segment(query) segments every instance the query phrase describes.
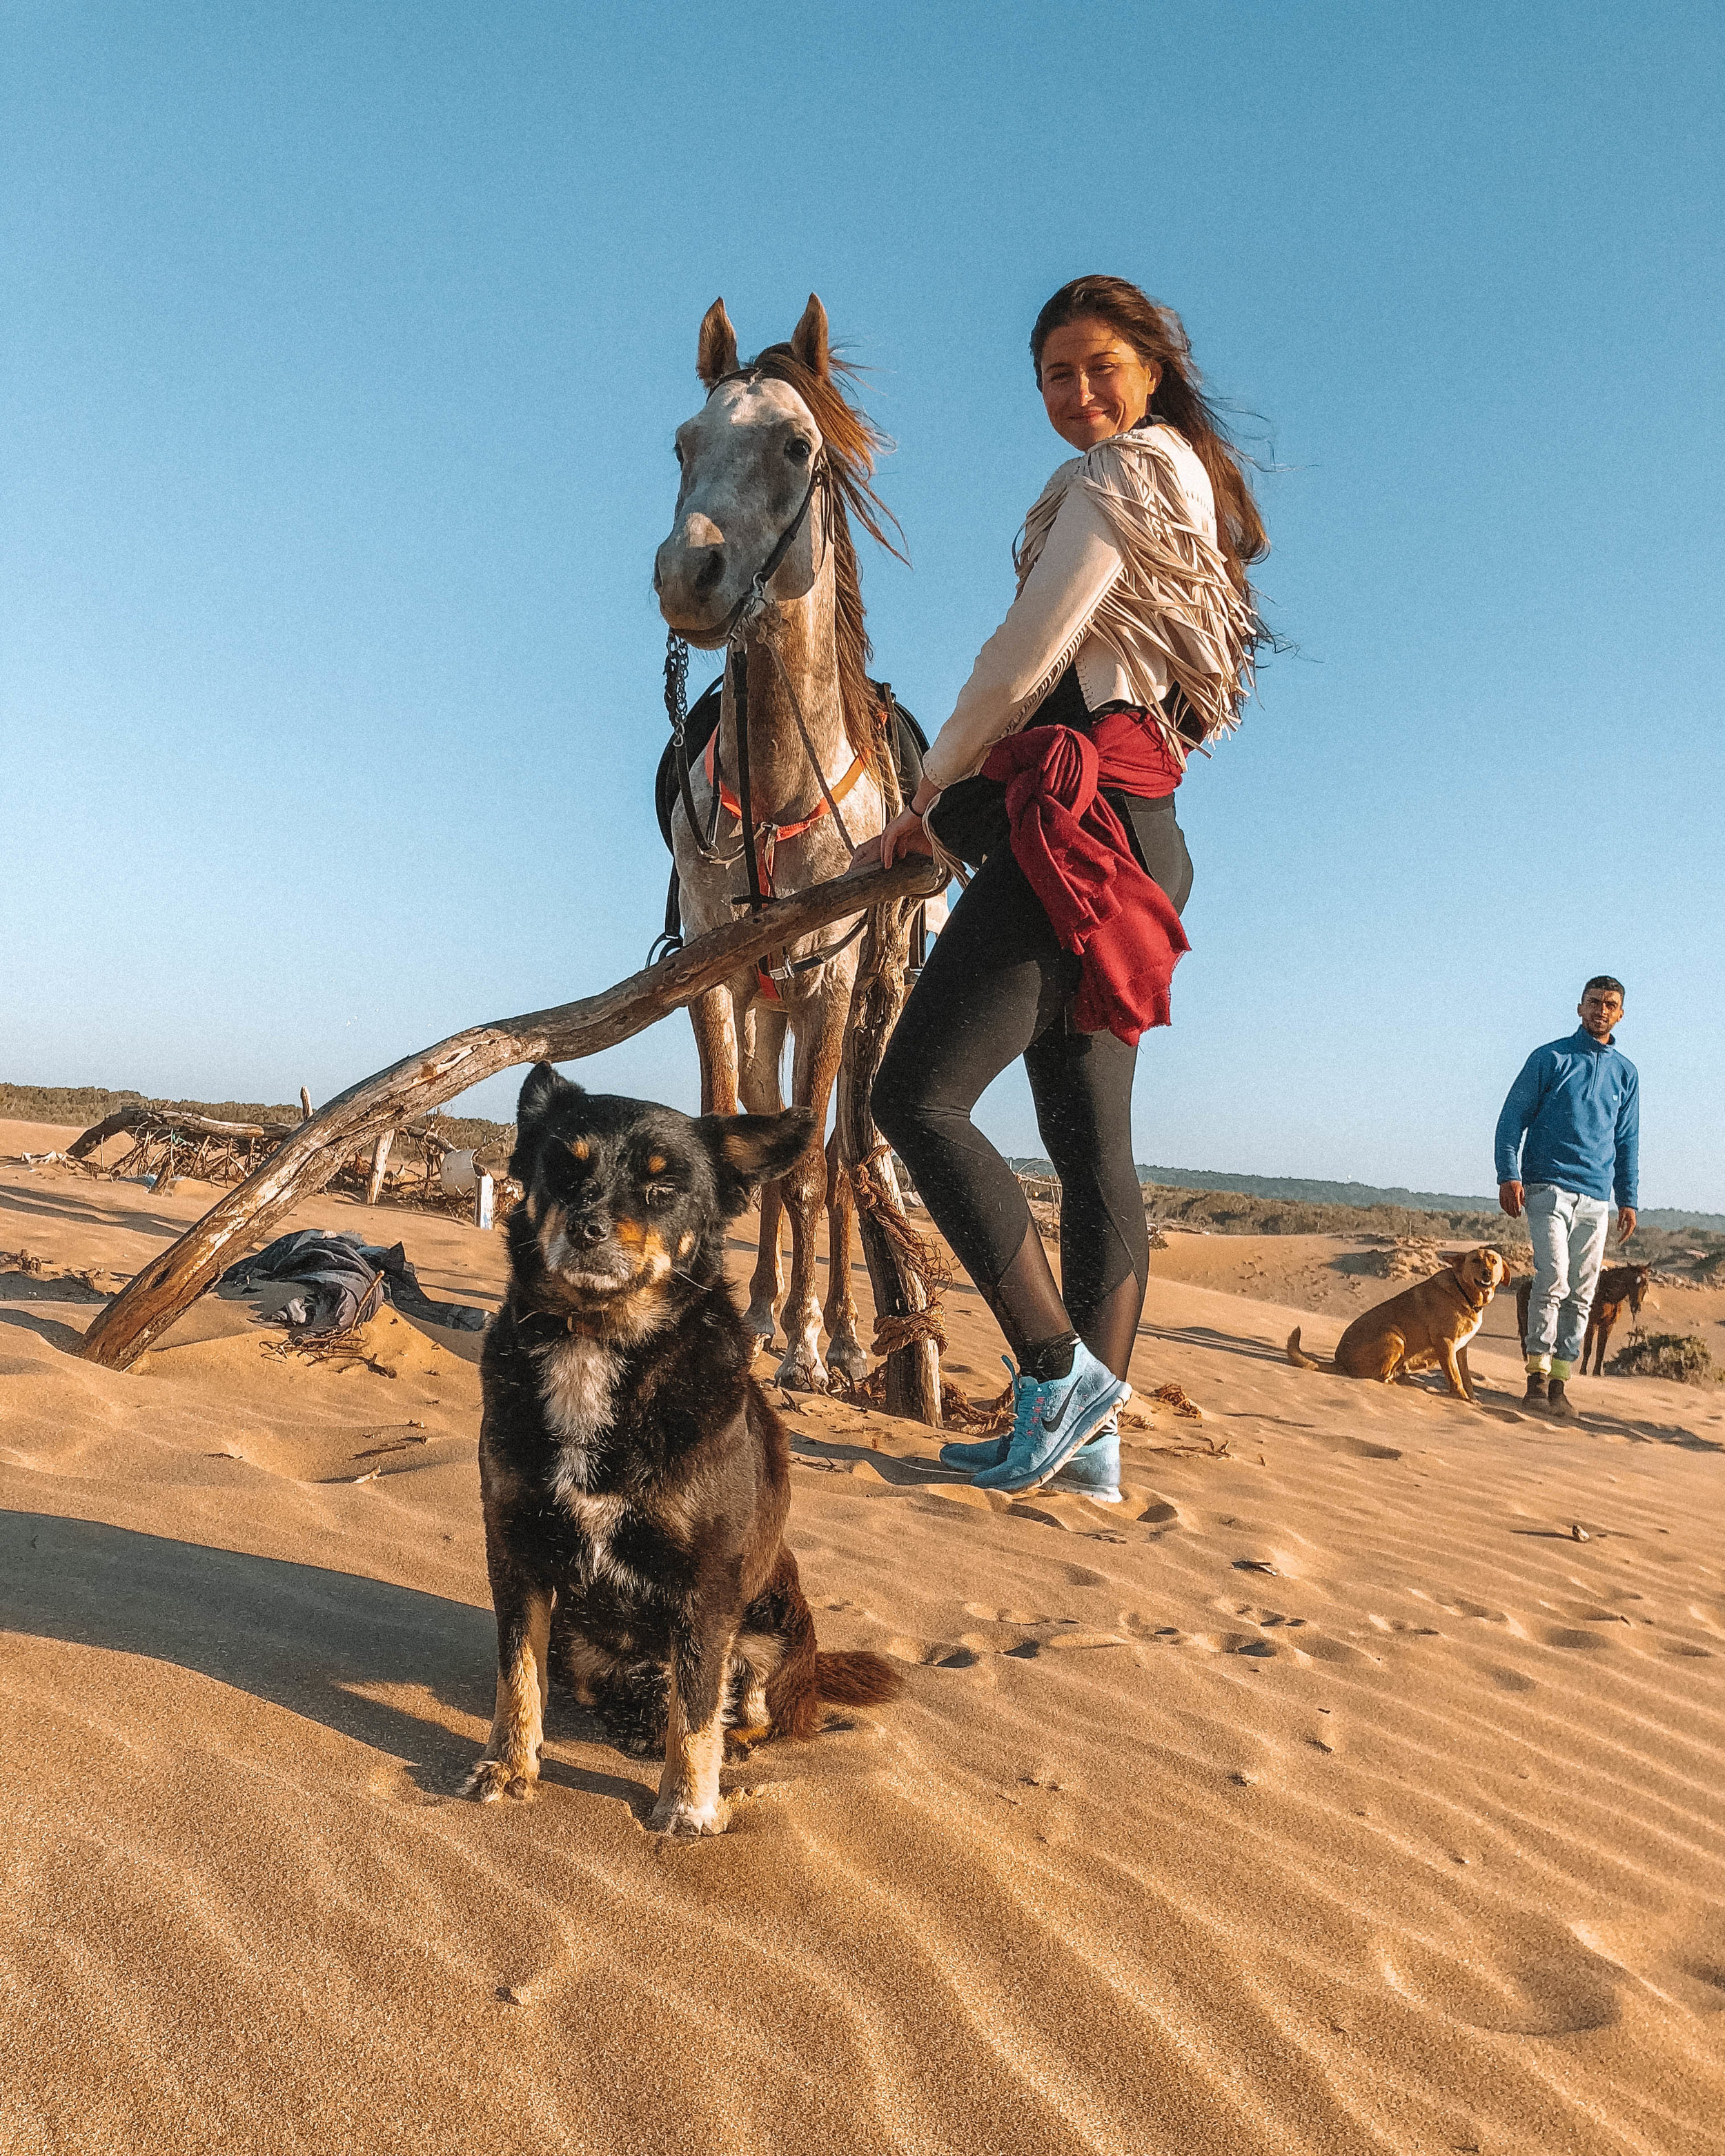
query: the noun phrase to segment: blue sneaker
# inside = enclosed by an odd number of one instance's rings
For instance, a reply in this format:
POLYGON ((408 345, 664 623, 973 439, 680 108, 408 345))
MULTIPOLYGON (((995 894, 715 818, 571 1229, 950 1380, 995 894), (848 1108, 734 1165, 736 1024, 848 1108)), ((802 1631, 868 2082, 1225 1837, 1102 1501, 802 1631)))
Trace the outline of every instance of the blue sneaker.
POLYGON ((1120 1482, 1120 1442, 1117 1416, 1112 1413, 1099 1430, 1071 1455, 1046 1486, 1050 1491, 1079 1494, 1101 1504, 1117 1504, 1122 1502, 1120 1482))
POLYGON ((1006 1458, 1010 1440, 1009 1435, 1004 1434, 979 1441, 946 1443, 939 1450, 938 1459, 943 1466, 968 1473, 999 1466, 1006 1458))
POLYGON ((1016 1414, 1005 1459, 999 1466, 983 1470, 973 1477, 977 1486, 1015 1492, 1035 1487, 1048 1481, 1132 1394, 1130 1385, 1113 1375, 1081 1342, 1076 1346, 1071 1369, 1063 1378, 1041 1382, 1014 1372, 1013 1383, 1016 1414))
MULTIPOLYGON (((1121 1502, 1119 1483, 1119 1435, 1117 1415, 1111 1413, 1106 1421, 1070 1459, 1048 1485, 1052 1489, 1086 1495, 1099 1503, 1121 1502)), ((950 1444, 942 1448, 939 1456, 942 1465, 968 1473, 1000 1466, 1007 1456, 1010 1436, 1003 1435, 981 1441, 950 1444)))

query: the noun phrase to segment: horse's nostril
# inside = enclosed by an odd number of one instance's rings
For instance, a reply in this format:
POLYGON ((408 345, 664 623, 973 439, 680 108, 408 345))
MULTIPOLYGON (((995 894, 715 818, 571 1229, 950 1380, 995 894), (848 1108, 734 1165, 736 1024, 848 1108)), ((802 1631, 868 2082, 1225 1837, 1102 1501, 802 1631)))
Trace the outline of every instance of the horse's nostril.
POLYGON ((711 593, 721 580, 724 571, 723 550, 716 547, 711 550, 694 578, 694 590, 703 598, 711 593))
POLYGON ((596 1245, 604 1240, 608 1231, 608 1224, 603 1219, 589 1218, 580 1224, 578 1231, 581 1240, 590 1245, 596 1245))

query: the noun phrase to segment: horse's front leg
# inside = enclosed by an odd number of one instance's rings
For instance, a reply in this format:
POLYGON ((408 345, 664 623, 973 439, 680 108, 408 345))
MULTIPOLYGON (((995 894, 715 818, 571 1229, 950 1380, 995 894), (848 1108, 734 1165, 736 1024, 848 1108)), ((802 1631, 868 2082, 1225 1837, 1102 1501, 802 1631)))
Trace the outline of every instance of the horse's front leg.
MULTIPOLYGON (((739 1081, 742 1106, 752 1114, 777 1114, 783 1109, 780 1075, 785 1024, 783 1010, 757 1002, 743 1020, 739 1081)), ((750 1299, 744 1322, 747 1328, 768 1342, 773 1339, 784 1286, 781 1270, 780 1225, 783 1204, 780 1183, 775 1179, 762 1185, 758 1194, 759 1229, 757 1263, 750 1284, 750 1299)))
POLYGON ((858 1309, 851 1276, 852 1231, 855 1212, 855 1191, 839 1155, 839 1134, 836 1128, 829 1140, 826 1152, 829 1281, 824 1320, 828 1337, 827 1363, 855 1385, 868 1374, 868 1358, 857 1333, 858 1309))
POLYGON ((829 1378, 819 1349, 821 1310, 814 1291, 817 1226, 828 1191, 827 1163, 823 1138, 832 1091, 842 1055, 850 1002, 851 979, 846 974, 824 988, 795 1015, 793 1102, 814 1111, 814 1133, 803 1158, 783 1177, 781 1186, 792 1229, 792 1271, 780 1315, 788 1350, 777 1373, 778 1383, 793 1389, 826 1391, 829 1378))
POLYGON ((702 1114, 735 1115, 738 1108, 738 1061, 735 1005, 730 988, 720 985, 695 999, 689 1007, 700 1061, 702 1114))

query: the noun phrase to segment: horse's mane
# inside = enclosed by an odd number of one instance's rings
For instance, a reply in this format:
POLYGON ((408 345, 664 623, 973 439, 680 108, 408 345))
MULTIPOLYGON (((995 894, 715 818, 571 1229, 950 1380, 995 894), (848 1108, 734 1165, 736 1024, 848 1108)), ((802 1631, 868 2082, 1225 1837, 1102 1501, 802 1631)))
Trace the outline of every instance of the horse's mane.
POLYGON ((890 760, 892 747, 883 733, 879 699, 867 670, 872 651, 865 625, 856 554, 849 521, 851 512, 875 541, 901 561, 907 558, 887 531, 902 539, 901 527, 869 484, 876 456, 891 449, 890 439, 845 394, 839 381, 855 379, 856 369, 837 357, 829 361, 833 377, 819 376, 796 358, 788 343, 766 346, 744 371, 786 383, 803 400, 822 434, 832 482, 829 495, 834 567, 835 634, 841 708, 847 740, 878 777, 882 749, 890 760))

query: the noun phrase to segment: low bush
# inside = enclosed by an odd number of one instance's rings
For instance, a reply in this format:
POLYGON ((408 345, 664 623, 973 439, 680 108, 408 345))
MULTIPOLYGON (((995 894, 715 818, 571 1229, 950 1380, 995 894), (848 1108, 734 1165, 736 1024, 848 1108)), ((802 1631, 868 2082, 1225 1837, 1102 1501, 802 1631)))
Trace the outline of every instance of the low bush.
POLYGON ((1699 1337, 1667 1333, 1645 1336, 1628 1344, 1609 1362, 1608 1369, 1614 1375, 1656 1377, 1687 1384, 1714 1383, 1717 1374, 1707 1345, 1699 1337))

